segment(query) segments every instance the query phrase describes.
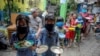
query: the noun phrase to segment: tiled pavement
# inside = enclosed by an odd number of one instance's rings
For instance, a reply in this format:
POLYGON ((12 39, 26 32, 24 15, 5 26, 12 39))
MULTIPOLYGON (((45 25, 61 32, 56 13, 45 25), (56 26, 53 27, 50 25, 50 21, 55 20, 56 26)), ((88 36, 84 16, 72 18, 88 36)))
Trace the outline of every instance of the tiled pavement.
MULTIPOLYGON (((64 54, 63 52, 62 56, 100 56, 100 42, 97 42, 95 38, 95 36, 94 38, 91 32, 91 36, 87 39, 82 41, 82 44, 81 42, 80 47, 66 48, 64 50, 64 54)), ((12 52, 4 51, 0 51, 0 56, 16 56, 16 51, 10 51, 12 52)), ((99 39, 99 41, 100 41, 100 40, 99 39)))

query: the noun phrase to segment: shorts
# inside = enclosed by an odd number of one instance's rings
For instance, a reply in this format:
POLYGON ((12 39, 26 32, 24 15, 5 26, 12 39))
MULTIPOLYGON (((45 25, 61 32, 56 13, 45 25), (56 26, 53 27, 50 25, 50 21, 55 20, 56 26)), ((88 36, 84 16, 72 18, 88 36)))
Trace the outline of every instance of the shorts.
POLYGON ((66 38, 69 39, 74 39, 75 37, 75 31, 68 31, 66 34, 66 38))

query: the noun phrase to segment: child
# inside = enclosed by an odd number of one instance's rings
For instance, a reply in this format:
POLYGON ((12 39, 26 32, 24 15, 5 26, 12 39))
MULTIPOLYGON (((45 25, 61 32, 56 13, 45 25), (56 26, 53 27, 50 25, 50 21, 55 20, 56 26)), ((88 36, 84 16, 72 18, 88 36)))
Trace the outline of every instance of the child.
POLYGON ((17 56, 33 56, 36 54, 33 54, 33 50, 35 50, 36 46, 36 41, 34 37, 34 32, 30 29, 29 24, 29 18, 26 16, 22 15, 18 15, 16 21, 16 32, 13 33, 11 38, 10 43, 13 49, 14 48, 17 52, 17 56), (23 41, 25 40, 29 41, 27 40, 34 42, 34 43, 31 47, 27 48, 23 48, 19 49, 21 48, 16 48, 14 45, 14 43, 22 41, 23 41))
POLYGON ((63 27, 64 23, 63 18, 62 17, 58 17, 56 23, 56 27, 54 28, 58 31, 56 32, 60 32, 64 33, 63 27))
POLYGON ((45 56, 56 56, 56 54, 55 54, 52 52, 51 52, 50 48, 53 46, 57 46, 58 42, 58 33, 56 32, 54 27, 55 23, 55 19, 54 15, 50 14, 48 14, 45 18, 45 26, 43 30, 41 35, 42 35, 41 39, 42 37, 41 44, 43 45, 47 45, 48 46, 48 50, 42 55, 45 56))
POLYGON ((65 27, 64 25, 64 28, 66 32, 66 39, 68 39, 68 43, 67 47, 71 47, 73 43, 75 35, 74 37, 74 34, 76 34, 72 31, 76 30, 74 28, 70 29, 68 28, 70 28, 70 24, 69 23, 66 23, 65 27))
POLYGON ((62 17, 58 17, 56 23, 55 29, 59 35, 59 38, 61 46, 64 47, 65 45, 63 44, 67 44, 66 41, 65 36, 64 32, 65 33, 63 28, 64 24, 64 21, 62 17))
POLYGON ((81 40, 81 30, 84 23, 84 22, 81 16, 80 17, 80 14, 76 20, 76 26, 77 24, 75 31, 76 29, 76 41, 78 44, 81 40))
POLYGON ((68 23, 67 22, 64 28, 64 29, 68 31, 66 31, 66 36, 69 40, 69 42, 68 47, 69 47, 73 44, 75 36, 75 31, 76 23, 76 19, 77 15, 74 13, 72 13, 69 18, 70 19, 68 23))

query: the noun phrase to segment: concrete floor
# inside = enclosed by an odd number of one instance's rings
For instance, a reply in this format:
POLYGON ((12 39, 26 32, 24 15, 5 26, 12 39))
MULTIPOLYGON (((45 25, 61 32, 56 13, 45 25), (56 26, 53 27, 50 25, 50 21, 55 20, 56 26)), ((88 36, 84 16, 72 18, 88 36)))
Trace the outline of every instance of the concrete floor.
MULTIPOLYGON (((80 47, 79 47, 65 48, 64 50, 64 54, 63 52, 62 56, 100 56, 100 42, 97 42, 97 41, 93 35, 93 33, 91 33, 89 37, 85 40, 84 39, 80 45, 80 47)), ((16 56, 16 51, 0 51, 0 56, 16 56)), ((99 39, 99 41, 100 41, 100 40, 99 39)))

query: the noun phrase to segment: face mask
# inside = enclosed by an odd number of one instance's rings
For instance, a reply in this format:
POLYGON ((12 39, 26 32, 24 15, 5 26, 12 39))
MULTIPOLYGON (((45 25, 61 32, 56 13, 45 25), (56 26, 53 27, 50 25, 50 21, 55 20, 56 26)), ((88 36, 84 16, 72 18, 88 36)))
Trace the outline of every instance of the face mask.
POLYGON ((56 25, 57 27, 62 28, 62 26, 65 24, 62 22, 57 22, 56 25))
POLYGON ((21 34, 26 34, 28 31, 28 29, 25 25, 24 27, 18 26, 17 29, 18 33, 21 34))
POLYGON ((47 30, 51 32, 53 30, 54 26, 54 24, 46 24, 45 27, 47 30))
POLYGON ((78 17, 78 21, 81 21, 83 19, 79 18, 78 17))
POLYGON ((87 11, 87 9, 83 8, 82 11, 84 13, 88 12, 87 11))
POLYGON ((66 26, 70 26, 70 24, 68 23, 66 23, 66 26))

